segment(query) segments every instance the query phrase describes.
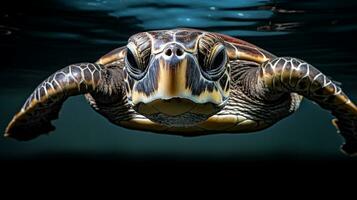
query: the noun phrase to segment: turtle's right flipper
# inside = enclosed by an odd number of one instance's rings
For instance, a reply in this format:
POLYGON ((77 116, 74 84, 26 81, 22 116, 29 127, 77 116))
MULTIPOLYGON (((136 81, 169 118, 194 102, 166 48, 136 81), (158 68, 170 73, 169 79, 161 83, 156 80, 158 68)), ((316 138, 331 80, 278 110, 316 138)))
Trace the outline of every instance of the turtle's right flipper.
POLYGON ((277 95, 278 96, 284 93, 288 93, 292 92, 297 93, 315 102, 325 109, 329 110, 337 119, 333 120, 333 124, 337 127, 340 134, 344 137, 346 142, 342 147, 343 152, 349 155, 357 155, 357 107, 340 88, 340 87, 317 69, 304 61, 295 58, 285 57, 280 57, 267 62, 260 69, 260 79, 263 86, 271 96, 277 95))
POLYGON ((63 103, 68 97, 72 96, 101 90, 104 77, 103 69, 101 65, 90 63, 81 63, 77 64, 74 64, 57 71, 41 83, 34 91, 27 100, 21 109, 13 118, 5 130, 5 136, 14 138, 20 140, 31 140, 39 135, 47 133, 54 130, 56 128, 51 124, 51 120, 57 119, 60 110, 63 103))

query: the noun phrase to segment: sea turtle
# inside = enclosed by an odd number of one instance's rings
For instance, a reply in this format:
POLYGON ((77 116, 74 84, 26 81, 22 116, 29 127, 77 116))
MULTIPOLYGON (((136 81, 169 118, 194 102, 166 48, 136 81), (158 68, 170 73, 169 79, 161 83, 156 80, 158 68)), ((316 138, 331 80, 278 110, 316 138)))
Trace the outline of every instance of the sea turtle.
POLYGON ((339 86, 313 66, 300 59, 289 57, 278 57, 250 43, 222 34, 184 28, 179 29, 142 32, 130 37, 126 46, 118 48, 103 56, 96 63, 82 63, 70 65, 52 74, 37 87, 27 100, 21 109, 12 119, 5 131, 5 136, 21 140, 28 140, 56 129, 50 122, 57 118, 63 102, 70 96, 83 94, 95 110, 116 125, 132 129, 187 136, 193 136, 217 133, 232 133, 251 132, 264 129, 295 112, 298 108, 303 96, 315 102, 338 118, 332 121, 346 141, 341 150, 350 155, 357 153, 357 107, 341 90, 339 86))

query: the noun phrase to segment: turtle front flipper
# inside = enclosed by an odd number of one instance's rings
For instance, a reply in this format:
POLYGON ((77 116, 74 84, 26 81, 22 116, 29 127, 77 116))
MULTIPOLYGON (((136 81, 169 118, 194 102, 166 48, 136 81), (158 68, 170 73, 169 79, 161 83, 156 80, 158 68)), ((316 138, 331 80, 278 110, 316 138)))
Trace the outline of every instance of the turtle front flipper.
POLYGON ((63 103, 68 97, 91 92, 95 93, 105 91, 105 73, 101 65, 89 63, 81 63, 68 66, 54 73, 40 84, 29 97, 21 109, 13 118, 5 130, 5 136, 14 138, 20 140, 31 140, 39 135, 47 133, 54 130, 56 128, 51 124, 51 120, 57 119, 58 115, 63 103))
POLYGON ((342 151, 349 155, 357 154, 357 107, 342 91, 340 87, 317 69, 304 61, 294 58, 284 57, 280 57, 264 63, 259 72, 259 84, 261 87, 265 97, 273 98, 278 98, 282 95, 290 92, 297 93, 315 102, 325 109, 329 110, 337 119, 333 120, 333 124, 338 128, 339 132, 344 137, 346 142, 342 147, 342 151))

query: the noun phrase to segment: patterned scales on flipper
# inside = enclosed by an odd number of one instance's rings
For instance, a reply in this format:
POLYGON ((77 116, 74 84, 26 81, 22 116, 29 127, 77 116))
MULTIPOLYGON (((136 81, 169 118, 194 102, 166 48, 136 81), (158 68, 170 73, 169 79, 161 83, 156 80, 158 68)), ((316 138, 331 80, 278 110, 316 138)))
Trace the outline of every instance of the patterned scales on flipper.
POLYGON ((26 101, 20 112, 16 114, 8 126, 5 131, 5 136, 15 138, 21 140, 29 140, 41 134, 48 133, 56 128, 51 124, 51 120, 57 119, 59 111, 64 101, 70 96, 92 92, 102 91, 103 69, 100 65, 89 63, 80 63, 71 65, 56 72, 49 77, 38 86, 26 101))
POLYGON ((348 154, 353 154, 357 153, 357 107, 347 96, 338 85, 337 85, 317 69, 304 61, 295 58, 285 57, 281 58, 277 58, 265 63, 261 69, 260 78, 265 88, 269 88, 269 93, 279 95, 285 92, 295 92, 315 102, 325 109, 329 110, 337 118, 332 122, 339 130, 340 134, 345 138, 346 142, 341 149, 348 154))

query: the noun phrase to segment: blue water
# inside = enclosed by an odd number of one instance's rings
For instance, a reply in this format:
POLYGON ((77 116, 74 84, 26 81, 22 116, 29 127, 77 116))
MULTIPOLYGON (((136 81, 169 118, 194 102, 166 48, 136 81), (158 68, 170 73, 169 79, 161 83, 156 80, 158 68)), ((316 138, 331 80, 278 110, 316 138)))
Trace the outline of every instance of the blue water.
MULTIPOLYGON (((39 83, 54 71, 72 63, 83 62, 92 62, 112 49, 124 45, 129 36, 141 31, 182 27, 188 27, 223 33, 249 41, 279 56, 292 56, 306 60, 337 81, 341 82, 344 90, 355 102, 357 95, 356 79, 357 75, 356 40, 357 29, 356 20, 357 1, 276 1, 252 0, 240 1, 230 0, 226 1, 206 0, 194 1, 190 0, 172 1, 165 0, 157 1, 96 0, 90 1, 52 0, 48 1, 29 1, 20 5, 4 5, 0 10, 0 47, 1 51, 0 96, 0 110, 2 114, 0 128, 2 132, 12 117, 20 108, 28 96, 39 83)), ((209 160, 252 159, 268 160, 280 156, 296 159, 350 159, 338 152, 342 139, 331 124, 332 115, 308 101, 304 101, 297 113, 285 119, 268 129, 251 134, 222 134, 189 138, 129 130, 114 125, 92 110, 83 97, 77 96, 69 99, 64 105, 59 118, 54 124, 58 128, 48 136, 43 136, 28 142, 0 139, 0 159, 25 159, 40 158, 44 156, 69 155, 92 157, 107 156, 112 158, 127 157, 160 157, 180 160, 193 159, 209 160)))

